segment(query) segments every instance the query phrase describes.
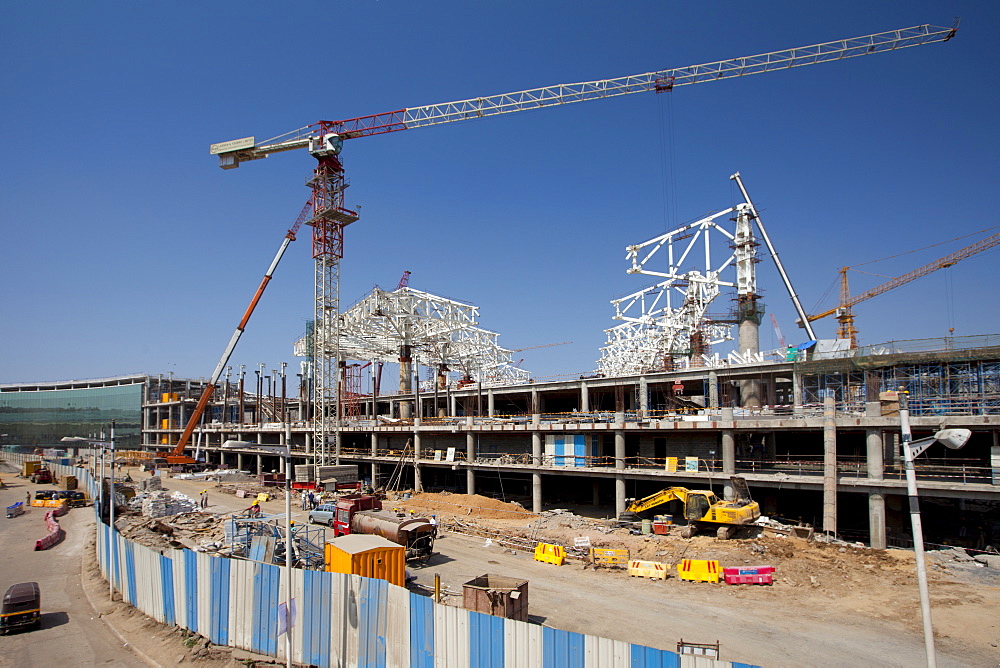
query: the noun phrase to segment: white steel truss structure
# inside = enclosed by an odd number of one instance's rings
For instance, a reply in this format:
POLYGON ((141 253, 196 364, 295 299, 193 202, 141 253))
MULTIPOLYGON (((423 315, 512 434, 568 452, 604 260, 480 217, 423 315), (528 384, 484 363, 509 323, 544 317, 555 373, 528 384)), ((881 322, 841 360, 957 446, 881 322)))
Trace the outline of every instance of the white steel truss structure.
MULTIPOLYGON (((396 363, 402 357, 411 355, 421 363, 442 370, 462 371, 465 381, 480 382, 485 386, 511 385, 528 382, 530 373, 512 364, 512 351, 498 345, 499 334, 478 328, 479 307, 406 287, 388 291, 376 287, 370 294, 341 314, 339 326, 339 351, 342 360, 350 360, 396 363)), ((294 353, 301 356, 307 352, 307 338, 295 342, 294 353)))
POLYGON ((602 349, 597 371, 606 376, 619 376, 671 368, 682 358, 699 358, 712 346, 732 339, 731 323, 713 322, 708 315, 709 304, 721 294, 722 288, 734 289, 739 295, 756 295, 755 265, 757 258, 752 222, 754 217, 751 206, 744 203, 715 213, 644 242, 626 247, 626 258, 631 264, 626 273, 659 277, 661 281, 624 297, 611 301, 615 308, 614 319, 625 322, 606 331, 607 343, 602 349), (726 253, 721 259, 717 249, 713 255, 713 236, 719 236, 726 253), (653 258, 661 261, 665 250, 667 268, 663 270, 654 268, 653 258), (735 268, 735 280, 725 280, 722 275, 731 267, 735 268), (724 225, 735 212, 735 228, 732 232, 724 225))

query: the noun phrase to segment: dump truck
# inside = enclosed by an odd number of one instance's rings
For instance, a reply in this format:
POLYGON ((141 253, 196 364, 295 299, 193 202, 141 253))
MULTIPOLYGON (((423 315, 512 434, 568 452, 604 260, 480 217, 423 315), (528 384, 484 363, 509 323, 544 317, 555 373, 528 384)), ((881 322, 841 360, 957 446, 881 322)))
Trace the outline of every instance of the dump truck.
POLYGON ((48 484, 53 483, 53 476, 51 470, 47 468, 36 468, 29 477, 29 479, 32 483, 41 484, 48 484))
POLYGON ((433 553, 433 545, 436 534, 436 527, 426 518, 408 514, 394 510, 384 510, 380 499, 376 496, 359 494, 342 497, 335 505, 335 513, 328 523, 333 529, 335 536, 354 534, 367 534, 378 535, 406 548, 406 560, 426 561, 433 553))
POLYGON ((688 522, 680 534, 685 538, 691 538, 698 530, 715 528, 717 537, 722 540, 730 539, 742 527, 754 523, 760 516, 759 504, 752 500, 746 481, 740 476, 732 476, 731 480, 735 496, 733 500, 720 500, 712 490, 694 490, 682 487, 669 487, 639 500, 631 500, 624 513, 619 516, 619 521, 637 521, 640 513, 673 501, 680 501, 683 505, 683 516, 688 522))

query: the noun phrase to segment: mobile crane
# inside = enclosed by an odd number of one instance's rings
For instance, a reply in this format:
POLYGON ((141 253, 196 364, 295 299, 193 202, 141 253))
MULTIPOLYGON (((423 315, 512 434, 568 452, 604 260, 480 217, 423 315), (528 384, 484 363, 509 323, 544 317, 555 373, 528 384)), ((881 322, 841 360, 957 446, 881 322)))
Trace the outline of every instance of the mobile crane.
MULTIPOLYGON (((344 207, 344 195, 347 185, 340 156, 345 140, 447 123, 643 92, 667 93, 680 86, 733 78, 897 50, 902 48, 949 41, 957 33, 958 21, 950 28, 925 24, 852 38, 738 58, 611 79, 564 84, 452 102, 403 109, 338 121, 320 121, 261 142, 246 137, 210 145, 210 154, 219 156, 221 169, 236 169, 244 162, 266 158, 271 154, 306 148, 318 163, 306 185, 313 189, 306 224, 313 227, 313 257, 315 261, 313 358, 314 362, 314 438, 320 463, 326 463, 330 431, 328 416, 335 416, 334 442, 339 462, 338 432, 341 409, 336 400, 339 390, 339 279, 344 227, 360 219, 357 211, 344 207)), ((179 446, 191 436, 186 429, 179 446)), ((803 310, 798 317, 807 318, 803 310)))
POLYGON ((640 513, 673 501, 680 501, 683 505, 683 517, 688 523, 682 530, 681 536, 690 539, 699 529, 715 527, 717 538, 724 540, 731 538, 739 528, 754 523, 760 516, 759 504, 752 500, 745 479, 740 476, 731 476, 731 482, 736 497, 731 501, 721 500, 710 490, 693 490, 683 487, 670 487, 638 500, 633 500, 619 517, 619 521, 635 521, 640 513))

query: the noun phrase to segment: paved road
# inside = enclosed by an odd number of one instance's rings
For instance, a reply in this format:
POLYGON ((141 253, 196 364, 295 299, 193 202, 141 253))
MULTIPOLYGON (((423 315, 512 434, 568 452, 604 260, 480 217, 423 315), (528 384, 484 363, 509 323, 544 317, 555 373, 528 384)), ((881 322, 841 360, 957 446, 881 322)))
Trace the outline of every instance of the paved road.
MULTIPOLYGON (((0 543, 3 547, 3 555, 0 559, 0 588, 4 591, 13 583, 25 581, 38 581, 42 595, 42 624, 39 630, 9 634, 1 639, 0 666, 37 667, 66 666, 131 666, 142 665, 138 658, 124 647, 97 615, 87 600, 81 582, 81 562, 84 546, 92 534, 94 516, 91 509, 75 509, 59 520, 66 533, 65 541, 45 551, 34 552, 34 541, 46 534, 43 508, 32 508, 24 515, 10 520, 0 516, 0 543)), ((4 507, 25 499, 26 492, 50 486, 32 484, 14 477, 15 469, 0 462, 0 474, 6 486, 0 490, 0 503, 4 507)))

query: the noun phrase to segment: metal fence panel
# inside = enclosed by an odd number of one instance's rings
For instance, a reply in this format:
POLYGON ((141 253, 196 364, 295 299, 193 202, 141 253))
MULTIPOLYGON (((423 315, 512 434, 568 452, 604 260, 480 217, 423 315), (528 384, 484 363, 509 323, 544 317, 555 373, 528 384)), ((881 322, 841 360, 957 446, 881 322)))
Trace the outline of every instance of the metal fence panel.
POLYGON ((504 619, 504 668, 519 668, 523 666, 542 666, 542 650, 543 644, 542 627, 538 625, 510 619, 504 619))
POLYGON ((464 668, 475 665, 470 661, 469 634, 469 612, 463 609, 438 604, 434 608, 434 620, 435 668, 464 668))

